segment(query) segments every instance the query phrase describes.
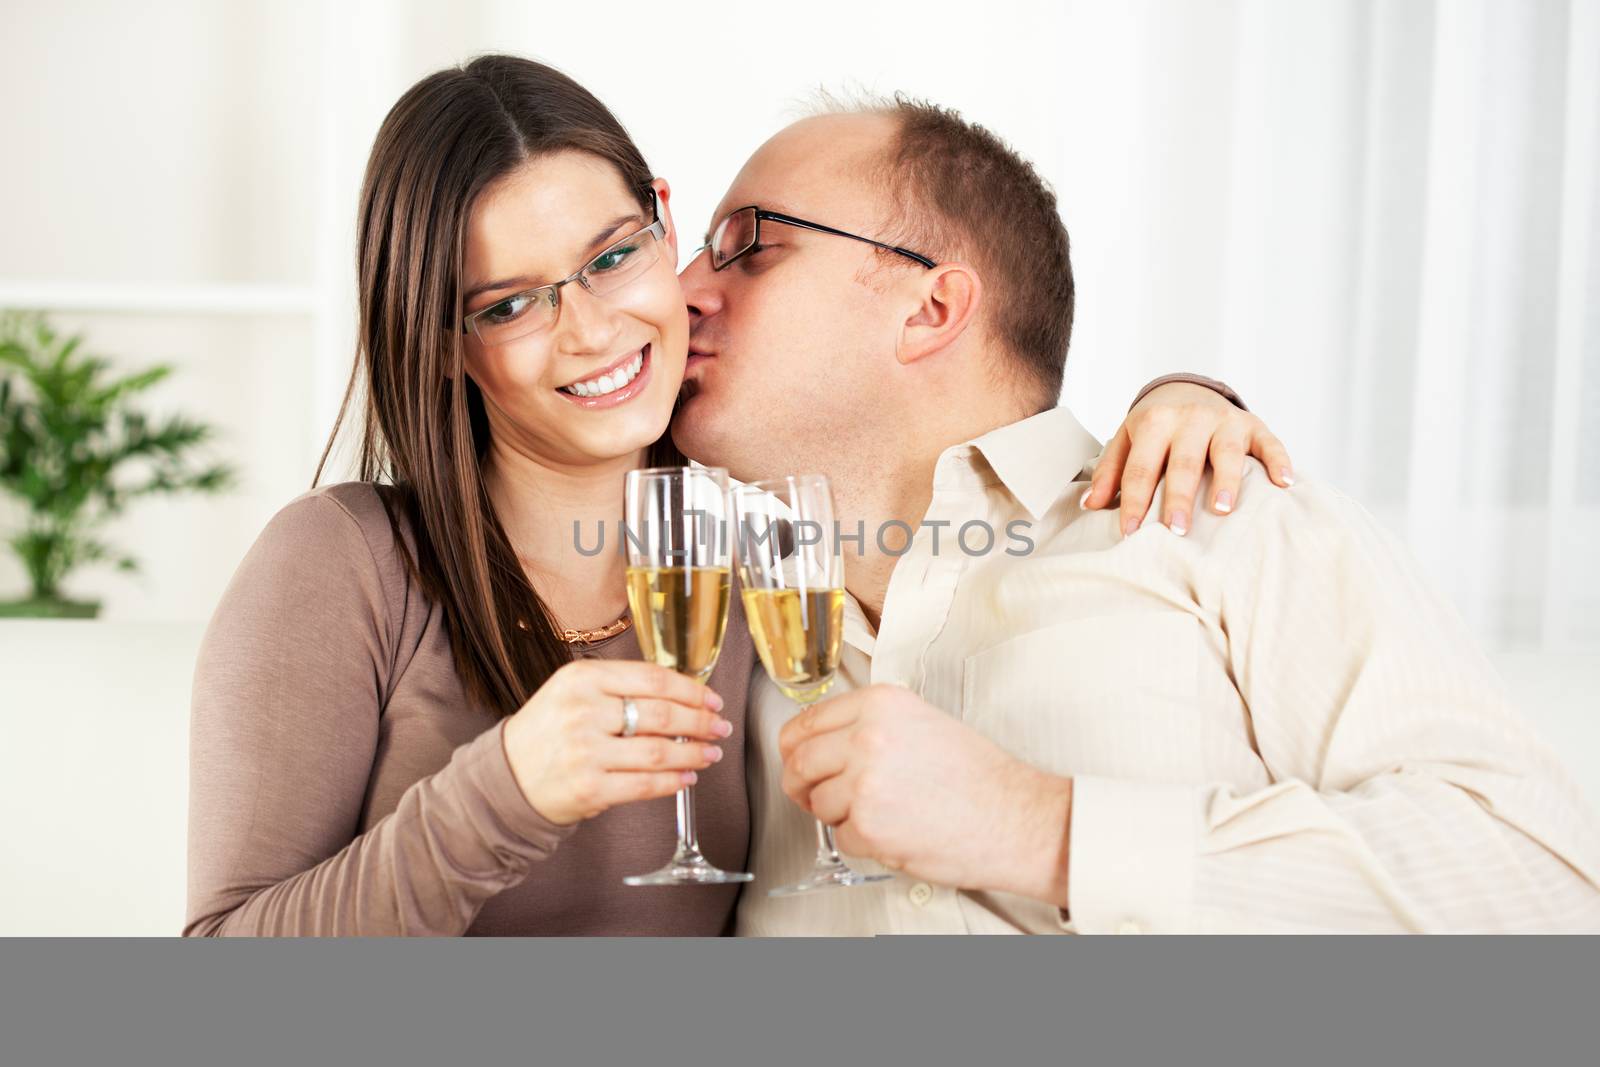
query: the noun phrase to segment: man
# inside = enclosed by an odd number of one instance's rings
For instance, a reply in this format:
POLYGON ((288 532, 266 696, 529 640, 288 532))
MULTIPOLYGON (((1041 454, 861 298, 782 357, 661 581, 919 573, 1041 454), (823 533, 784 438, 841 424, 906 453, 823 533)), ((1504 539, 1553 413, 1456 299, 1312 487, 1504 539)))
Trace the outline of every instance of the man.
POLYGON ((989 133, 935 107, 902 102, 806 119, 781 132, 754 154, 718 206, 717 221, 748 205, 842 231, 784 222, 722 227, 682 277, 693 315, 688 396, 673 431, 684 451, 744 479, 817 471, 831 476, 843 530, 869 533, 846 557, 850 603, 839 694, 801 714, 769 684, 751 696, 752 869, 758 878, 741 902, 741 933, 1592 929, 1600 926, 1600 853, 1594 823, 1552 754, 1517 716, 1459 623, 1358 505, 1323 485, 1274 488, 1252 462, 1242 485, 1206 489, 1212 508, 1167 500, 1128 535, 1111 512, 1083 511, 1081 469, 1100 449, 1057 402, 1071 319, 1072 268, 1053 197, 1029 166, 989 133), (809 812, 834 826, 855 867, 902 872, 881 884, 772 901, 763 890, 806 873, 812 851, 809 812), (1002 532, 1021 521, 1033 550, 1011 555, 1005 532, 986 553, 955 541, 967 523, 1002 532), (889 523, 916 531, 906 551, 903 535, 874 536, 889 523))

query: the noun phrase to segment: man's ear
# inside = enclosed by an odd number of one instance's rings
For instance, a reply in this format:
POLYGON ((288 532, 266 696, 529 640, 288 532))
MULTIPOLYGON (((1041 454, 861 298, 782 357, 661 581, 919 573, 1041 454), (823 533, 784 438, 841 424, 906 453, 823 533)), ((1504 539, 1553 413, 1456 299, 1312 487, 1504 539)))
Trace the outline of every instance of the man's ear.
POLYGON ((671 191, 669 183, 663 178, 655 178, 650 185, 655 193, 657 211, 665 226, 665 239, 671 253, 675 271, 678 264, 678 233, 669 206, 671 191))
POLYGON ((982 283, 977 271, 964 263, 944 263, 926 271, 918 280, 913 291, 918 303, 904 323, 896 355, 901 364, 909 364, 942 351, 957 341, 976 317, 982 298, 982 283))

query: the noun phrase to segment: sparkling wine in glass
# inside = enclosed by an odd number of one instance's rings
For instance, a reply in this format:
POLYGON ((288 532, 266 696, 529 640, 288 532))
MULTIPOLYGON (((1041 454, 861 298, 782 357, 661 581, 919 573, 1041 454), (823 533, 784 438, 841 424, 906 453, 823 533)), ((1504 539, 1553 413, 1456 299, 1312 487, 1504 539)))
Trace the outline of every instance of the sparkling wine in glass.
MULTIPOLYGON (((843 567, 830 485, 823 475, 804 475, 738 485, 731 493, 743 601, 754 644, 765 670, 781 691, 803 708, 821 698, 833 682, 841 656, 844 600, 843 567)), ((769 896, 786 896, 889 880, 892 875, 862 873, 849 868, 838 850, 831 827, 816 821, 817 852, 811 874, 797 883, 769 890, 769 896)))
MULTIPOLYGON (((626 477, 624 544, 627 556, 626 576, 629 604, 641 653, 646 660, 705 683, 715 667, 725 633, 731 585, 727 512, 727 472, 719 468, 655 468, 630 471, 626 477)), ((623 879, 629 886, 722 884, 752 880, 749 873, 724 871, 711 864, 700 851, 695 820, 693 786, 686 786, 676 796, 677 844, 671 860, 657 871, 623 879)))

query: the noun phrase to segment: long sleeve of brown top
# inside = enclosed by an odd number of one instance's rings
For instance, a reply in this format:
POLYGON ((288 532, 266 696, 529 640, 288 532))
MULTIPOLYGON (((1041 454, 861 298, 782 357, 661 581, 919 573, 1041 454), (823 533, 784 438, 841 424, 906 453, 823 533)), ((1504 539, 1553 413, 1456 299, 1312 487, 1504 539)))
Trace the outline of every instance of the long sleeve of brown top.
POLYGON ((442 668, 417 658, 403 643, 416 637, 400 565, 391 548, 375 546, 338 493, 319 493, 296 500, 271 522, 234 576, 205 636, 195 675, 192 710, 188 934, 301 935, 447 935, 464 933, 486 900, 523 879, 567 831, 546 821, 529 805, 513 779, 496 724, 454 749, 445 765, 406 788, 393 811, 362 829, 374 768, 382 758, 380 716, 400 672, 442 668))

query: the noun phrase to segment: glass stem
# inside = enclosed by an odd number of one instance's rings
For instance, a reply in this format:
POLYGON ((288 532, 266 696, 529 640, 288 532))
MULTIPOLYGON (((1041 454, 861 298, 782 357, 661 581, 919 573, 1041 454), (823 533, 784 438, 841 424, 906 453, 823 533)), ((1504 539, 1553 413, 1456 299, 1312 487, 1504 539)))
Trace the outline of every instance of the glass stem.
POLYGON ((820 820, 816 820, 816 825, 818 848, 816 863, 818 867, 837 867, 842 865, 843 861, 836 844, 833 829, 820 820))
MULTIPOLYGON (((836 844, 833 828, 817 818, 815 823, 817 842, 817 852, 815 864, 818 869, 836 869, 846 866, 836 844)), ((796 700, 800 711, 796 714, 802 713, 821 696, 820 692, 808 700, 796 700)))
MULTIPOLYGON (((675 808, 678 838, 677 852, 673 862, 705 863, 699 848, 693 786, 688 784, 675 794, 675 808)), ((709 669, 702 674, 691 676, 703 684, 709 680, 710 673, 709 669)), ((676 737, 674 741, 680 744, 687 743, 689 739, 685 737, 676 737)))
POLYGON ((694 803, 693 786, 686 786, 677 793, 675 798, 679 856, 698 856, 699 852, 694 803))

